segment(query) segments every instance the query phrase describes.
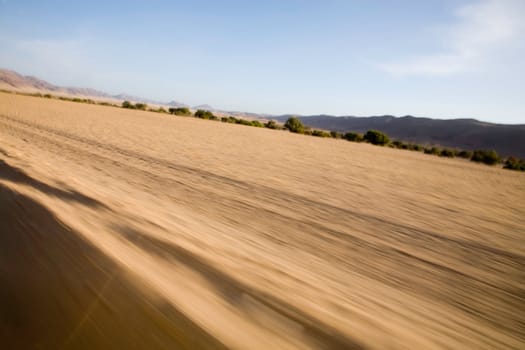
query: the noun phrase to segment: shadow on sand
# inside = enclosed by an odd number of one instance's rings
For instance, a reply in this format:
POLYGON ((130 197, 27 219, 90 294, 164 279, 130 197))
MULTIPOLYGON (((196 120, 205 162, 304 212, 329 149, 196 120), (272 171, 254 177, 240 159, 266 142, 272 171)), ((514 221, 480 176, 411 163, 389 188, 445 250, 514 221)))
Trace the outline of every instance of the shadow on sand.
MULTIPOLYGON (((37 202, 0 184, 0 330, 1 348, 8 349, 194 349, 201 348, 220 349, 224 346, 147 287, 136 283, 129 274, 78 234, 65 226, 46 208, 37 202)), ((15 181, 28 181, 46 191, 71 196, 26 177, 2 164, 2 177, 8 176, 15 181)))
POLYGON ((8 164, 5 160, 0 159, 0 179, 7 180, 16 183, 28 185, 46 194, 57 197, 64 200, 77 202, 84 205, 92 207, 105 207, 104 204, 88 196, 76 191, 68 191, 57 188, 40 181, 31 177, 21 170, 8 164))

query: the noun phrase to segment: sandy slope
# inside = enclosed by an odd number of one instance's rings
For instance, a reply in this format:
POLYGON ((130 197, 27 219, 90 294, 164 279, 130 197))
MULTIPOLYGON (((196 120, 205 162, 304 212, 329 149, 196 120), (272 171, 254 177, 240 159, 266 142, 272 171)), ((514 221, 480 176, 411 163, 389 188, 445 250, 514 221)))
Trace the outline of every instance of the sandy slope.
POLYGON ((519 349, 525 346, 525 183, 523 174, 466 162, 329 139, 320 139, 275 131, 150 113, 5 94, 0 94, 0 339, 11 346, 41 348, 121 348, 228 347, 241 349, 296 348, 390 348, 519 349))

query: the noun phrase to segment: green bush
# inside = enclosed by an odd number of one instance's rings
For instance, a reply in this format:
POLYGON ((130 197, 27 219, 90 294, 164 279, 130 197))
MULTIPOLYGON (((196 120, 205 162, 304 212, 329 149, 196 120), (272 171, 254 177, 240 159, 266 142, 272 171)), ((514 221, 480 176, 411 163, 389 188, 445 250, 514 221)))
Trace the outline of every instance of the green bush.
POLYGON ((142 103, 136 103, 135 106, 136 109, 142 110, 146 110, 148 106, 146 105, 148 104, 142 103))
POLYGON ((244 119, 240 118, 236 119, 235 123, 237 124, 249 126, 252 126, 252 122, 249 120, 244 119))
POLYGON ((320 130, 312 130, 312 136, 321 137, 330 137, 330 134, 327 132, 320 130))
POLYGON ((462 150, 457 153, 457 156, 461 158, 468 159, 472 158, 473 152, 465 150, 462 150))
POLYGON ((299 118, 295 117, 292 117, 288 119, 284 125, 284 128, 288 129, 291 132, 295 133, 299 133, 301 134, 305 132, 305 128, 299 118))
POLYGON ((200 109, 195 112, 195 117, 203 119, 212 119, 215 117, 212 112, 206 110, 202 110, 200 109))
POLYGON ((475 150, 471 158, 471 161, 477 162, 481 162, 486 164, 491 165, 497 164, 500 160, 500 158, 496 151, 492 150, 475 150))
POLYGON ((273 120, 270 120, 264 124, 264 127, 271 129, 278 129, 282 128, 277 124, 277 122, 273 120))
POLYGON ((332 138, 341 139, 343 137, 342 133, 335 131, 330 131, 330 135, 332 138))
POLYGON ((127 101, 127 100, 123 102, 122 105, 123 108, 134 109, 135 109, 135 105, 129 101, 127 101))
POLYGON ((375 145, 381 145, 381 146, 385 145, 389 143, 389 139, 387 135, 379 131, 375 130, 370 130, 364 135, 363 139, 368 142, 375 145))
POLYGON ((343 138, 346 140, 356 142, 360 142, 363 140, 363 136, 360 134, 352 132, 348 132, 344 134, 343 138))
POLYGON ((256 120, 252 120, 251 123, 252 126, 257 127, 264 127, 264 126, 260 121, 256 120))
POLYGON ((431 147, 431 148, 428 147, 424 149, 424 153, 427 154, 439 155, 441 152, 439 148, 435 147, 431 147))
POLYGON ((401 148, 403 144, 403 142, 398 140, 394 140, 391 144, 396 148, 401 148))
POLYGON ((170 114, 172 114, 182 116, 189 116, 191 115, 191 111, 186 107, 180 107, 176 108, 169 108, 168 110, 170 114))
POLYGON ((447 149, 442 149, 440 153, 439 154, 440 157, 448 157, 453 158, 455 156, 455 152, 453 150, 447 149))
POLYGON ((516 158, 514 157, 511 157, 507 158, 504 164, 504 169, 516 170, 521 171, 525 171, 525 160, 516 158))

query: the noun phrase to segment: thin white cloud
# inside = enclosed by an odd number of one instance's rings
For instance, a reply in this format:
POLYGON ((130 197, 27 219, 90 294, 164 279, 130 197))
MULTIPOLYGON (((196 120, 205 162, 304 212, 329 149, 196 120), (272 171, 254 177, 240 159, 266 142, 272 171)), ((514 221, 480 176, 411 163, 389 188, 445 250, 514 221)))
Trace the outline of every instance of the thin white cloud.
POLYGON ((382 63, 378 65, 380 69, 396 76, 422 75, 433 76, 449 75, 472 71, 480 71, 493 61, 498 61, 499 51, 521 45, 525 38, 525 0, 483 0, 476 3, 461 7, 455 13, 457 22, 448 29, 441 29, 442 38, 445 42, 447 49, 442 52, 420 55, 407 60, 382 63))

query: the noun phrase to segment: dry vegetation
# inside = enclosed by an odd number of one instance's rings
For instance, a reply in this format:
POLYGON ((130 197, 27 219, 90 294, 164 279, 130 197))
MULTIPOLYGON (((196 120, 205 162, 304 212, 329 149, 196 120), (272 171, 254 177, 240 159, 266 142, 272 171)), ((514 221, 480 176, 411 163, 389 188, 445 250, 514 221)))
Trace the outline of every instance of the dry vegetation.
POLYGON ((305 348, 522 349, 525 344, 525 174, 476 164, 464 160, 433 157, 369 145, 160 114, 0 93, 0 337, 8 348, 190 348, 217 348, 224 345, 236 349, 305 348))

